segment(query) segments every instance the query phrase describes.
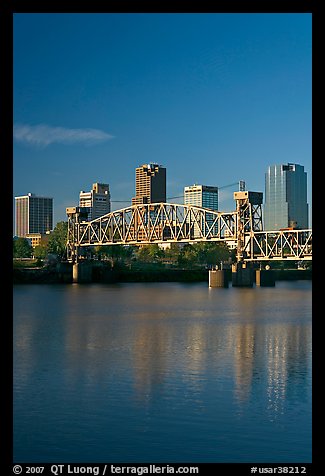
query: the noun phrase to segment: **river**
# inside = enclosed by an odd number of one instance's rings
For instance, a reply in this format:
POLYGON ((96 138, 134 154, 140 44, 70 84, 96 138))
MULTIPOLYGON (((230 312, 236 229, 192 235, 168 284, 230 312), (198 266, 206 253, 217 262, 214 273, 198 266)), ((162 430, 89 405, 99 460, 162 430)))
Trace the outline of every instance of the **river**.
POLYGON ((311 463, 311 354, 312 350, 311 313, 312 281, 281 281, 273 288, 208 288, 207 283, 184 284, 170 283, 14 285, 14 462, 38 463, 121 462, 125 463, 284 462, 311 463))

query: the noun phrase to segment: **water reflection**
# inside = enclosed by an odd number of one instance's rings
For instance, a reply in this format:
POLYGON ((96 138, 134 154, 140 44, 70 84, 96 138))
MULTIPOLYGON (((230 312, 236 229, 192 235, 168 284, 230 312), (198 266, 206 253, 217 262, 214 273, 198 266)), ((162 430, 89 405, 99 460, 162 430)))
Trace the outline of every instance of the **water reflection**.
MULTIPOLYGON (((233 394, 239 405, 249 399, 256 379, 265 378, 268 398, 268 408, 270 415, 279 412, 285 399, 288 380, 306 375, 311 337, 311 327, 294 322, 269 324, 262 312, 253 290, 241 296, 239 313, 237 319, 238 305, 236 292, 233 292, 232 310, 211 306, 204 310, 189 308, 184 303, 175 308, 176 300, 174 295, 166 297, 159 289, 151 290, 149 299, 147 293, 138 290, 133 294, 127 307, 115 300, 108 308, 97 301, 99 291, 94 287, 75 289, 70 293, 64 292, 61 309, 62 327, 60 331, 64 344, 63 372, 68 386, 80 385, 80 378, 89 384, 107 377, 116 378, 116 366, 123 373, 128 374, 137 395, 147 398, 164 385, 165 380, 182 373, 182 380, 194 384, 197 389, 203 385, 210 366, 222 377, 226 370, 232 372, 234 380, 233 394), (243 317, 243 313, 252 317, 254 322, 248 322, 243 317), (149 307, 145 313, 140 309, 149 307)), ((28 376, 38 361, 37 351, 40 320, 28 316, 19 320, 16 327, 15 346, 25 357, 19 364, 23 375, 28 376)), ((196 291, 202 301, 202 290, 196 291)))
POLYGON ((295 401, 309 402, 311 367, 311 290, 307 283, 298 288, 287 286, 270 289, 232 289, 212 291, 203 286, 161 285, 90 286, 57 286, 27 289, 23 287, 15 289, 16 299, 14 329, 16 402, 22 398, 35 381, 35 375, 51 389, 65 388, 60 397, 66 402, 78 395, 79 401, 90 402, 94 414, 105 405, 109 408, 120 408, 120 412, 136 412, 135 408, 146 408, 144 431, 149 432, 151 414, 149 409, 156 404, 165 415, 168 409, 193 407, 190 413, 197 424, 203 419, 223 419, 222 412, 224 407, 230 426, 233 412, 247 419, 248 412, 253 419, 257 407, 266 420, 274 422, 286 415, 295 401), (22 303, 27 292, 30 299, 28 306, 22 303), (47 373, 39 376, 42 369, 47 373))
POLYGON ((167 367, 168 363, 166 357, 172 350, 172 345, 169 327, 160 322, 152 327, 146 320, 140 319, 140 321, 135 327, 134 341, 132 350, 131 363, 134 376, 134 385, 137 396, 148 400, 152 395, 160 390, 165 380, 165 377, 168 371, 167 367))
POLYGON ((255 325, 251 324, 246 324, 239 326, 235 326, 233 350, 234 368, 235 386, 234 391, 236 399, 239 403, 247 400, 250 396, 253 378, 254 358, 255 346, 257 329, 255 325))

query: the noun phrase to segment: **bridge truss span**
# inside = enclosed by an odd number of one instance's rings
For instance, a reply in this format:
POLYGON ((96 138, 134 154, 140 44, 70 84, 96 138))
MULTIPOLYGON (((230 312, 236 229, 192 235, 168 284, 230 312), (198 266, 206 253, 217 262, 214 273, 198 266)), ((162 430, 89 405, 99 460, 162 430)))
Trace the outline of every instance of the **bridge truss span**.
POLYGON ((88 246, 122 244, 126 245, 177 242, 184 242, 208 240, 213 241, 224 241, 226 237, 231 240, 236 241, 237 237, 237 212, 219 212, 194 206, 165 203, 147 204, 135 205, 115 211, 89 222, 83 220, 83 209, 75 210, 73 214, 68 212, 68 227, 69 231, 68 246, 72 252, 71 246, 88 246))
POLYGON ((244 256, 246 261, 284 260, 312 260, 312 230, 310 229, 300 230, 295 229, 291 230, 269 231, 252 232, 245 235, 245 245, 243 249, 244 256))
POLYGON ((233 194, 236 201, 236 210, 231 212, 220 212, 191 205, 184 205, 168 203, 137 204, 107 214, 91 221, 87 221, 88 210, 80 207, 67 207, 68 223, 67 256, 68 261, 77 261, 82 247, 109 245, 138 245, 170 243, 209 242, 224 242, 236 249, 237 262, 246 261, 287 260, 312 260, 312 230, 295 230, 263 231, 262 222, 262 193, 240 191, 233 194))

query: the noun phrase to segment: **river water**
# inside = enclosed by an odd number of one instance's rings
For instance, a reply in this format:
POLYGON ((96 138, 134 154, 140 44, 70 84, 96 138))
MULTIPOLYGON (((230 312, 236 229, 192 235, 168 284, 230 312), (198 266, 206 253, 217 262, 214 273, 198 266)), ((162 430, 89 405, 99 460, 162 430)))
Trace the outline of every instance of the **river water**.
POLYGON ((178 283, 152 283, 69 285, 15 285, 14 293, 14 462, 68 463, 89 462, 133 463, 274 462, 311 462, 311 281, 291 282, 277 282, 275 288, 208 288, 207 283, 184 284, 178 283))

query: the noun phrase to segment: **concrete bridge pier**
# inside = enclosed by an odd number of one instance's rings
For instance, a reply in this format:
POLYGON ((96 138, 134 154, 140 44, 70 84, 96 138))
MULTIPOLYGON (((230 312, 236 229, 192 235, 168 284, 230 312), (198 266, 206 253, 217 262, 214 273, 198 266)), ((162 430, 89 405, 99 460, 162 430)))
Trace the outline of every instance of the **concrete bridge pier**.
POLYGON ((240 263, 233 264, 232 267, 232 286, 235 287, 253 287, 254 281, 254 270, 246 265, 246 263, 244 263, 238 262, 240 263))
POLYGON ((275 274, 273 270, 262 269, 258 269, 257 271, 256 269, 256 286, 271 287, 275 286, 275 274))
POLYGON ((229 284, 228 280, 228 276, 225 270, 209 270, 209 287, 217 287, 228 288, 229 284))
POLYGON ((73 283, 88 283, 92 282, 92 264, 87 262, 81 262, 77 263, 73 263, 73 283))

